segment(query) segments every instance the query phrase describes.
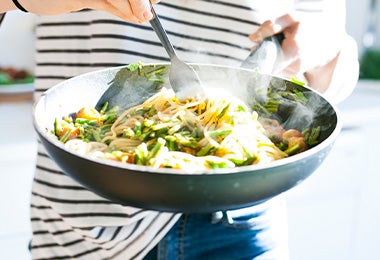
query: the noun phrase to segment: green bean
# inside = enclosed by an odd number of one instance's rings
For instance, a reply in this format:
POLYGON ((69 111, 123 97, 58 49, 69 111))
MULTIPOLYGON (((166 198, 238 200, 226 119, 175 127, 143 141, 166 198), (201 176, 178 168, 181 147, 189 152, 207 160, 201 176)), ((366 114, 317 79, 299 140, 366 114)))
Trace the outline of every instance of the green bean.
POLYGON ((210 150, 215 147, 213 145, 209 143, 210 144, 208 144, 200 149, 197 153, 196 155, 199 156, 203 156, 208 155, 210 154, 210 150))
POLYGON ((108 108, 109 103, 107 102, 105 102, 102 107, 100 111, 98 111, 102 114, 106 112, 108 108))
POLYGON ((102 139, 100 136, 99 132, 95 130, 92 130, 91 133, 92 133, 92 137, 93 137, 95 141, 100 142, 102 139))
POLYGON ((58 120, 59 119, 55 118, 54 123, 54 134, 58 137, 60 134, 60 130, 59 125, 60 125, 58 120))
POLYGON ((85 125, 85 124, 89 125, 94 126, 98 124, 98 121, 96 120, 88 119, 80 118, 76 118, 75 123, 81 125, 85 125))
POLYGON ((140 136, 142 133, 142 127, 140 122, 136 122, 135 125, 135 134, 136 136, 140 136))
POLYGON ((224 168, 229 168, 228 164, 225 162, 217 162, 209 160, 206 160, 207 164, 213 169, 224 168))
POLYGON ((177 132, 182 128, 182 124, 177 124, 173 126, 168 130, 168 132, 169 134, 173 134, 177 132))
POLYGON ((148 152, 147 147, 145 143, 141 143, 140 145, 136 147, 135 152, 135 160, 136 164, 140 165, 144 165, 146 164, 148 152))
POLYGON ((166 142, 165 139, 161 138, 158 138, 156 143, 149 153, 147 157, 147 160, 149 160, 155 157, 156 157, 156 156, 162 149, 165 145, 166 142))
POLYGON ((297 153, 301 148, 302 147, 298 144, 295 145, 291 147, 288 147, 284 152, 289 155, 292 155, 297 153))
POLYGON ((70 130, 67 130, 62 136, 60 139, 61 142, 66 143, 70 136, 71 132, 70 130))
POLYGON ((220 129, 222 130, 209 131, 208 133, 210 137, 214 138, 222 136, 229 135, 231 132, 232 134, 232 129, 220 129))
POLYGON ((222 118, 227 112, 230 106, 230 102, 229 104, 225 106, 222 110, 217 116, 218 119, 222 118))

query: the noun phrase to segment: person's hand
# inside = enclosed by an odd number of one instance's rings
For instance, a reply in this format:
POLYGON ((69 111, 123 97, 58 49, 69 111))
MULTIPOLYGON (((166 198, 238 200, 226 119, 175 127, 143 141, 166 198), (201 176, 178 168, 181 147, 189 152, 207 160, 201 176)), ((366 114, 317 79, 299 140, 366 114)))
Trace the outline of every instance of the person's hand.
POLYGON ((274 20, 267 20, 259 27, 257 31, 249 36, 250 40, 255 43, 253 48, 259 44, 262 40, 268 37, 283 32, 284 38, 281 46, 282 50, 281 54, 278 58, 276 65, 276 71, 286 75, 292 76, 296 75, 300 72, 301 66, 300 48, 297 41, 297 37, 298 29, 300 24, 298 21, 294 20, 292 16, 288 14, 286 14, 274 20))
POLYGON ((255 43, 253 48, 263 40, 268 37, 283 32, 284 38, 281 46, 282 51, 277 60, 273 73, 287 77, 297 77, 303 74, 307 79, 310 86, 322 92, 328 88, 335 66, 339 52, 339 38, 338 33, 333 41, 333 36, 329 37, 321 24, 317 25, 298 21, 290 14, 286 14, 276 19, 266 21, 259 27, 257 31, 249 36, 250 40, 255 43), (335 45, 332 44, 334 41, 335 45))
MULTIPOLYGON (((157 3, 161 0, 139 0, 17 0, 28 12, 40 15, 54 15, 72 12, 88 8, 91 9, 105 11, 113 14, 127 21, 135 23, 141 23, 149 21, 153 16, 150 3, 157 3)), ((0 11, 8 11, 16 8, 11 0, 2 0, 0 11), (3 3, 9 1, 8 8, 3 3)))

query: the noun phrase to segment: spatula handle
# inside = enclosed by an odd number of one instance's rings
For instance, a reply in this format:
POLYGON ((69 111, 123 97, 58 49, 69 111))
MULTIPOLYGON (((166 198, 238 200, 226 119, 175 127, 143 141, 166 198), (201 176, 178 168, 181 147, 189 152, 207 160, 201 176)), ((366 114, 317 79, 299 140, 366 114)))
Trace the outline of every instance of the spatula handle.
POLYGON ((278 55, 280 51, 281 45, 284 38, 283 32, 269 37, 265 39, 250 53, 246 59, 242 62, 241 67, 251 69, 256 69, 260 72, 270 74, 273 69, 278 55))
POLYGON ((174 49, 167 35, 165 30, 162 26, 160 21, 153 7, 154 6, 151 6, 151 10, 154 18, 150 20, 150 23, 156 34, 160 40, 162 44, 166 50, 170 58, 171 59, 176 56, 175 50, 174 49))

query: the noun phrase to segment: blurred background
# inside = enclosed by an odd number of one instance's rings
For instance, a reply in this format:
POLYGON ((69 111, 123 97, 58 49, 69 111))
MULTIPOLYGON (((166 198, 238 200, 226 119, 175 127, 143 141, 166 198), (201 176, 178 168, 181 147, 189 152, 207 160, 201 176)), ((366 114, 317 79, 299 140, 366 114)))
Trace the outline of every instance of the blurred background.
MULTIPOLYGON (((288 192, 290 255, 292 260, 346 260, 380 259, 378 244, 380 240, 380 190, 377 186, 380 182, 380 161, 377 149, 380 145, 380 140, 377 136, 380 131, 380 83, 379 79, 380 57, 379 53, 380 25, 380 4, 373 0, 347 0, 347 32, 357 40, 360 55, 363 59, 361 68, 365 69, 352 96, 338 106, 343 120, 343 130, 330 154, 319 169, 309 178, 301 184, 288 192)), ((31 119, 32 103, 30 99, 33 85, 26 83, 14 88, 0 87, 0 114, 1 118, 0 137, 0 259, 29 259, 27 245, 31 235, 29 223, 29 196, 33 175, 36 145, 34 132, 31 119)), ((35 16, 16 11, 7 14, 0 31, 0 67, 10 66, 33 73, 34 60, 33 56, 34 40, 32 22, 35 16)))

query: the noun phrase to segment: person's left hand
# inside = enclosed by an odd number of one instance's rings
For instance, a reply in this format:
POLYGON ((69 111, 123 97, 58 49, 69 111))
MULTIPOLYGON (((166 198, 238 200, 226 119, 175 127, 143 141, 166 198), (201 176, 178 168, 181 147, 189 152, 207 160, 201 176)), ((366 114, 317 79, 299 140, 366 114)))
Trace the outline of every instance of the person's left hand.
MULTIPOLYGON (((17 0, 20 5, 28 12, 40 15, 55 15, 67 13, 84 9, 89 9, 105 11, 115 15, 126 21, 134 23, 143 23, 148 21, 153 18, 153 14, 151 10, 151 5, 159 2, 161 0, 87 0, 17 0)), ((0 0, 0 13, 16 9, 15 4, 10 0, 0 0)))

